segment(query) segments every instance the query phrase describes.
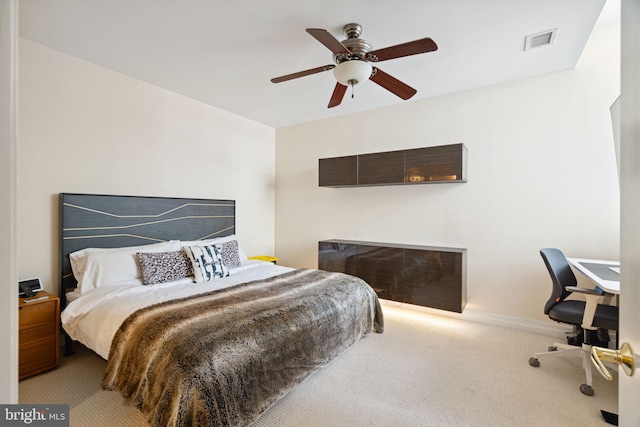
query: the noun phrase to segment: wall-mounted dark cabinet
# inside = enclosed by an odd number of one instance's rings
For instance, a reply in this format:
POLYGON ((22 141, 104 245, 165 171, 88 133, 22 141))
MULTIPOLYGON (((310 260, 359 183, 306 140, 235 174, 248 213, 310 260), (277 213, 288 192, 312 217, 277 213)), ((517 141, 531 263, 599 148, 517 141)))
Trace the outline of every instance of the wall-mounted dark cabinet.
POLYGON ((329 159, 320 159, 319 164, 319 168, 320 172, 319 177, 319 185, 332 187, 335 186, 353 186, 357 185, 357 180, 358 162, 357 156, 348 156, 344 157, 341 157, 329 159))
POLYGON ((329 187, 367 186, 384 185, 467 182, 466 174, 467 150, 463 143, 450 145, 384 152, 364 154, 342 157, 319 159, 319 185, 329 187))
POLYGON ((466 147, 462 144, 451 145, 405 150, 405 182, 411 183, 415 182, 419 183, 430 182, 466 182, 466 162, 467 152, 466 147))
POLYGON ((462 313, 466 303, 466 249, 353 241, 343 240, 319 241, 318 254, 318 269, 346 273, 362 278, 375 290, 380 298, 462 313))
POLYGON ((389 185, 404 181, 404 171, 405 157, 404 152, 400 151, 389 152, 358 155, 358 185, 364 186, 379 185, 389 185))

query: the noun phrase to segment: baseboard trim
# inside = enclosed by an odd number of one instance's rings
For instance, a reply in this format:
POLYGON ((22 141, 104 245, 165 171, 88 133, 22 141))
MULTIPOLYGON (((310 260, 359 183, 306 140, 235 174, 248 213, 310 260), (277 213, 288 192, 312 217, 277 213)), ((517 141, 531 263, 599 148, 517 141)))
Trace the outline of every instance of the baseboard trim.
POLYGON ((558 323, 545 322, 519 318, 510 316, 476 310, 472 308, 466 307, 462 313, 457 313, 409 304, 387 300, 381 300, 381 304, 390 306, 401 307, 411 310, 442 316, 492 325, 522 330, 535 333, 562 338, 573 329, 569 326, 558 323))

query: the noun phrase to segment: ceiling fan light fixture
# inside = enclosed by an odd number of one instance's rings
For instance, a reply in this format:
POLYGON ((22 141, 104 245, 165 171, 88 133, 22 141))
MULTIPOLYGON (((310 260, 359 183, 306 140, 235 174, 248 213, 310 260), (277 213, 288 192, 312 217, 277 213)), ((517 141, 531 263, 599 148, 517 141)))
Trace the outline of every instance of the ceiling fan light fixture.
POLYGON ((365 61, 359 60, 349 60, 341 63, 336 66, 333 71, 336 80, 341 84, 345 86, 351 86, 368 80, 372 72, 372 66, 365 61))

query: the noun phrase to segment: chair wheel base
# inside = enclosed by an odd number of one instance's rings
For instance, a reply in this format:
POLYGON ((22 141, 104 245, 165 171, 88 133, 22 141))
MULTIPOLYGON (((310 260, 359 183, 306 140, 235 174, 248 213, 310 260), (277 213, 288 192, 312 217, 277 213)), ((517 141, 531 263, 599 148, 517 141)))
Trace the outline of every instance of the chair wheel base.
POLYGON ((582 384, 580 387, 580 391, 584 394, 588 396, 592 396, 594 395, 594 391, 592 387, 586 384, 582 384))
POLYGON ((534 367, 539 367, 540 365, 540 363, 538 359, 533 357, 529 359, 529 364, 534 367))
POLYGON ((547 350, 548 352, 557 351, 558 351, 558 347, 554 346, 549 346, 547 350))

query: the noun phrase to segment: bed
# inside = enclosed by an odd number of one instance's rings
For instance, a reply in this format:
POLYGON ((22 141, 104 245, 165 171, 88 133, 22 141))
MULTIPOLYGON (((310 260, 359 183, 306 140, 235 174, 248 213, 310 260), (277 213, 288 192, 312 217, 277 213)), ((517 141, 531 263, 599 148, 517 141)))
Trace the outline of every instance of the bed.
POLYGON ((102 387, 120 392, 125 401, 137 407, 153 426, 244 426, 250 424, 280 398, 311 374, 328 363, 369 332, 383 332, 383 316, 376 294, 364 281, 353 276, 310 269, 296 269, 247 258, 235 234, 235 202, 231 200, 212 200, 76 194, 62 193, 60 197, 60 231, 62 324, 66 335, 67 353, 72 354, 71 342, 78 341, 108 361, 102 387))

